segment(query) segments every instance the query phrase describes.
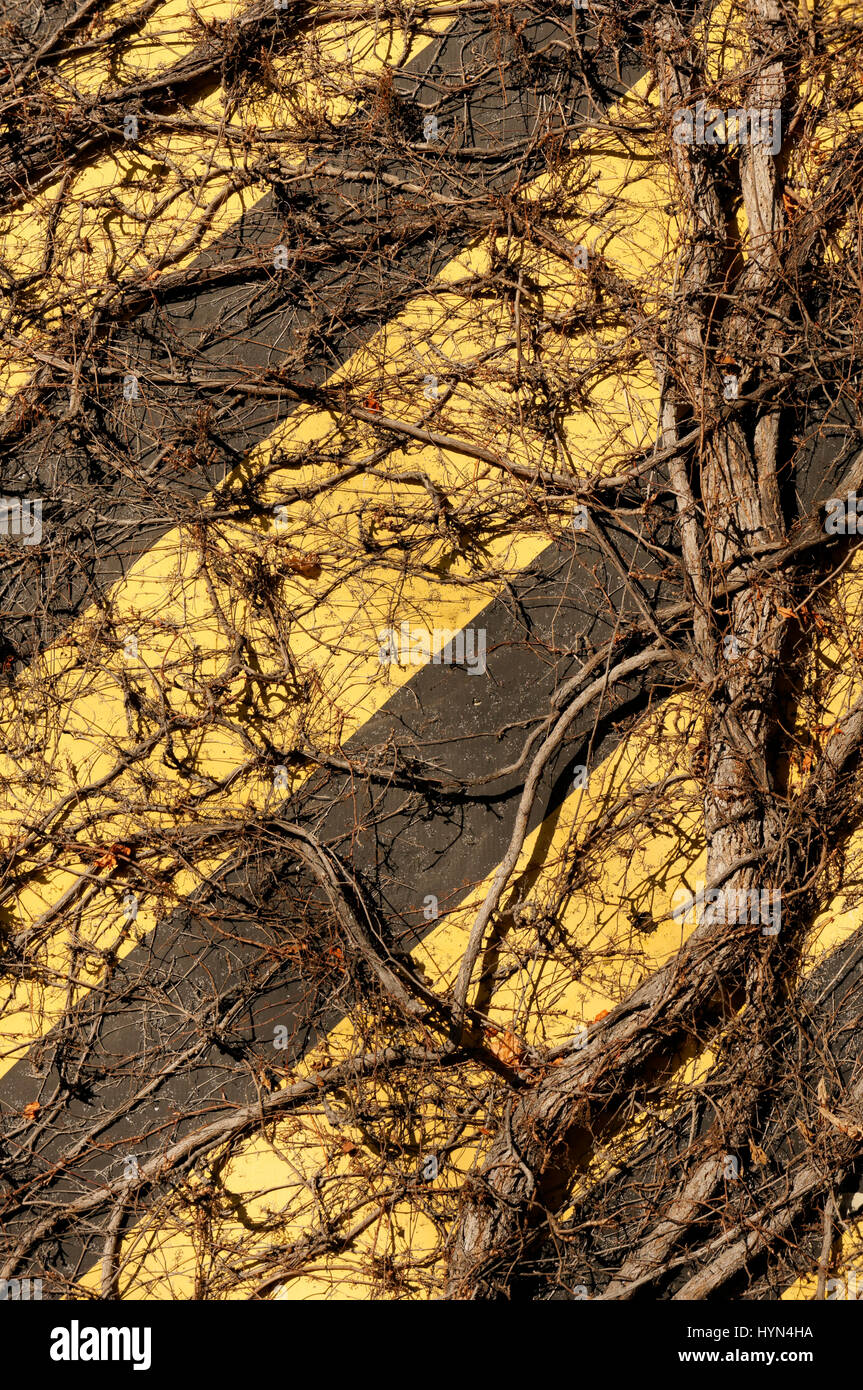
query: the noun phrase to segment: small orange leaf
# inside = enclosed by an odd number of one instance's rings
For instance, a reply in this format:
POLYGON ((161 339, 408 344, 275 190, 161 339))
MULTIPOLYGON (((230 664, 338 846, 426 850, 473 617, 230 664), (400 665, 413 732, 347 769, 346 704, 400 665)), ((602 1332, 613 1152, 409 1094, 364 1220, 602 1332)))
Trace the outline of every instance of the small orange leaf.
POLYGON ((489 1037, 489 1048, 505 1065, 516 1066, 523 1055, 524 1050, 518 1038, 510 1031, 506 1031, 501 1034, 489 1037))
POLYGON ((295 552, 288 555, 285 559, 285 563, 288 569, 302 577, 314 579, 319 577, 321 573, 321 560, 319 554, 311 554, 305 555, 295 552))
POLYGON ((382 406, 373 393, 369 393, 364 404, 368 410, 375 412, 381 412, 382 406))
POLYGON ((609 1016, 610 1010, 606 1009, 599 1012, 592 1021, 595 1023, 609 1016))
POLYGON ((118 855, 128 858, 132 852, 130 846, 117 842, 107 847, 103 854, 95 860, 95 868, 113 867, 116 865, 118 855))
POLYGON ((36 1101, 32 1101, 25 1106, 23 1112, 24 1118, 30 1119, 34 1119, 41 1108, 40 1102, 36 1101))

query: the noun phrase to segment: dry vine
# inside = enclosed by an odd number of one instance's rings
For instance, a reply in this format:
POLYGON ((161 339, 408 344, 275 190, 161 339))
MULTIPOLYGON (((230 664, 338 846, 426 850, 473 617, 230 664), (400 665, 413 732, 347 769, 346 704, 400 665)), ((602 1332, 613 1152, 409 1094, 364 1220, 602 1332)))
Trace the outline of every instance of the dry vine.
POLYGON ((160 0, 135 8, 18 0, 0 32, 0 178, 4 499, 20 506, 2 539, 2 697, 0 1279, 35 1273, 55 1295, 292 1298, 356 1287, 382 1298, 766 1298, 811 1275, 820 1297, 847 1262, 863 1135, 857 836, 863 707, 857 537, 825 526, 825 502, 862 490, 860 13, 847 6, 743 0, 731 7, 495 3, 212 5, 164 22, 160 0), (680 112, 776 112, 782 139, 680 140, 680 112), (683 929, 671 906, 701 878, 717 902, 781 900, 781 930, 708 912, 683 929), (43 501, 39 535, 23 524, 31 498, 43 501), (381 630, 402 644, 387 664, 381 630))

